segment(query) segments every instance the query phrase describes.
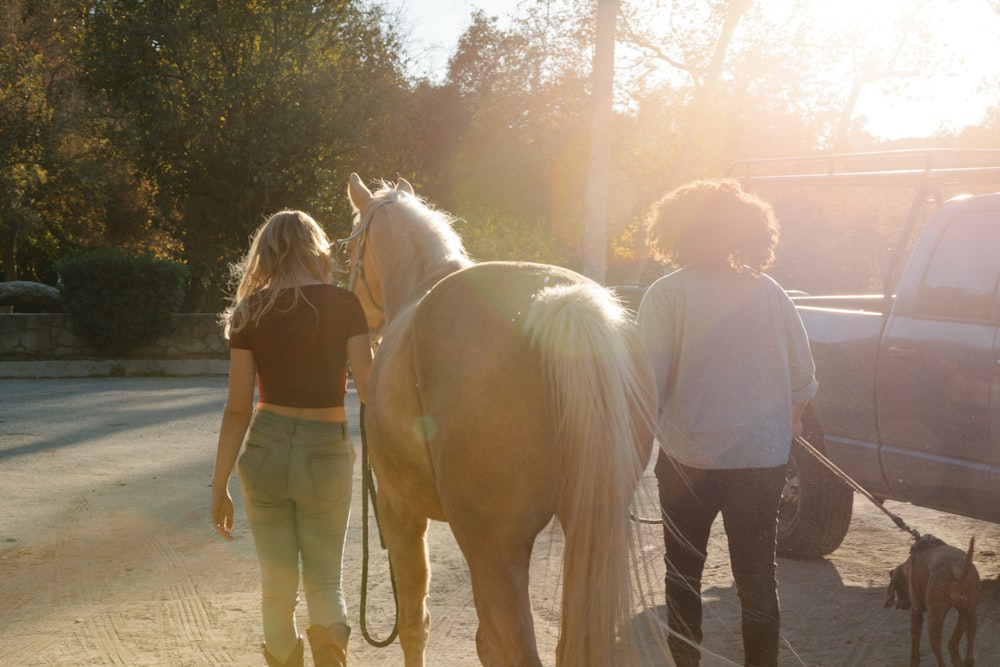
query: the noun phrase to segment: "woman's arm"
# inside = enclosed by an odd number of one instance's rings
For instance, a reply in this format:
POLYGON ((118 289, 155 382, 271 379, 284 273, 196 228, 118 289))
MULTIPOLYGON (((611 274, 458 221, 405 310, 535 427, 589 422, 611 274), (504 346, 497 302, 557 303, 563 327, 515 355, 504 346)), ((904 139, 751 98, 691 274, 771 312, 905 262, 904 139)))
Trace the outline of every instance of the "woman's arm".
POLYGON ((218 440, 216 461, 212 481, 211 513, 213 526, 222 537, 232 540, 233 506, 228 484, 253 413, 253 404, 255 373, 255 361, 251 350, 233 348, 230 354, 230 361, 228 395, 222 418, 218 440))

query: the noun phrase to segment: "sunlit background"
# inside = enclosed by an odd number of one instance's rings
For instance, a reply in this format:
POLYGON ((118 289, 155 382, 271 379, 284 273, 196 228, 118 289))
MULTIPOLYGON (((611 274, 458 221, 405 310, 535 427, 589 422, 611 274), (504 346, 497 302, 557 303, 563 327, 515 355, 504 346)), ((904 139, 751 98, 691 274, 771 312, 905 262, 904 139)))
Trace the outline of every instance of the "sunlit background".
MULTIPOLYGON (((368 182, 405 176, 427 200, 457 217, 456 225, 473 258, 542 261, 584 271, 590 261, 605 260, 607 283, 647 283, 667 268, 649 260, 642 216, 664 193, 691 179, 725 176, 742 159, 898 150, 1000 148, 1000 0, 622 0, 616 18, 613 97, 606 105, 595 105, 596 0, 237 0, 225 3, 125 2, 121 0, 4 0, 0 5, 0 261, 5 279, 56 283, 59 262, 78 251, 110 246, 170 257, 186 265, 190 277, 184 311, 216 311, 225 301, 230 263, 244 250, 249 233, 270 213, 284 207, 307 209, 338 239, 347 235, 353 218, 344 191, 352 171, 368 182), (585 207, 587 185, 595 172, 607 175, 606 207, 585 207), (601 151, 591 149, 594 109, 614 109, 601 151), (606 229, 606 239, 593 243, 594 220, 606 229)), ((767 194, 785 214, 775 277, 791 287, 808 291, 872 288, 909 200, 906 192, 827 195, 807 202, 797 192, 767 194)))
MULTIPOLYGON (((996 3, 982 0, 764 0, 760 5, 761 24, 742 28, 749 37, 756 29, 767 30, 774 41, 796 39, 812 42, 816 46, 840 44, 829 50, 830 87, 848 86, 855 76, 871 76, 859 95, 854 116, 869 133, 883 139, 930 136, 940 131, 957 131, 982 121, 987 109, 997 101, 1000 72, 1000 20, 996 3)), ((501 19, 501 25, 507 25, 533 5, 546 4, 545 0, 387 0, 387 6, 401 17, 413 58, 412 73, 441 82, 446 77, 448 60, 453 55, 459 39, 477 9, 501 19)), ((679 2, 674 0, 622 0, 623 13, 647 17, 648 32, 669 46, 672 27, 689 11, 700 15, 697 4, 727 4, 679 2)), ((624 61, 618 75, 628 77, 624 61)))

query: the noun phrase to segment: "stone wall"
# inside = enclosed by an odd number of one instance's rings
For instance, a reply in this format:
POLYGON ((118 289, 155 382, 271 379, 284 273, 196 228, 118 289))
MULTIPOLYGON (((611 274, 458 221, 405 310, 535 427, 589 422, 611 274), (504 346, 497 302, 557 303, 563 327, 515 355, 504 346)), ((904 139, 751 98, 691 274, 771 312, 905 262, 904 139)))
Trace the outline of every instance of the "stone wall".
MULTIPOLYGON (((73 331, 67 315, 59 313, 0 313, 0 361, 28 361, 98 359, 106 358, 87 346, 73 331)), ((228 350, 214 313, 186 313, 178 315, 177 324, 173 332, 139 348, 128 356, 132 359, 177 360, 208 359, 228 359, 228 350)))

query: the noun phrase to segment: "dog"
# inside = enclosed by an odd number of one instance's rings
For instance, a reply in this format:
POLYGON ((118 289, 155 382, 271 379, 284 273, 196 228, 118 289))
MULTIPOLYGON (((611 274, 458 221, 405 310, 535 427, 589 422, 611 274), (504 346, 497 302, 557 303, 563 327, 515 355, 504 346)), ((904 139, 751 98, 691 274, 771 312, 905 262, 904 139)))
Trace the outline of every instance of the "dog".
POLYGON ((944 617, 952 607, 958 611, 958 618, 954 631, 948 643, 948 650, 953 666, 974 667, 973 647, 977 626, 977 608, 980 591, 980 577, 972 561, 975 537, 971 538, 967 553, 931 535, 925 535, 918 538, 911 547, 909 559, 890 571, 890 581, 884 607, 911 610, 911 667, 918 667, 920 663, 920 643, 924 612, 927 613, 930 646, 937 660, 938 667, 945 667, 941 644, 944 617), (966 655, 963 664, 958 647, 964 633, 966 640, 966 655))

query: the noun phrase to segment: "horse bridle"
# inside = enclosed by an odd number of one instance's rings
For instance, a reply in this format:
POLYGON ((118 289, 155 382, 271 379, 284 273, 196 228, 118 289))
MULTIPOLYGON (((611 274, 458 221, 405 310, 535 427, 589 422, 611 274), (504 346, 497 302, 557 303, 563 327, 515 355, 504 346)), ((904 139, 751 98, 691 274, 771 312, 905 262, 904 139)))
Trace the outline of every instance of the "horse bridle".
POLYGON ((344 247, 353 240, 357 239, 357 261, 351 260, 348 282, 348 289, 353 291, 357 280, 360 279, 369 300, 379 313, 384 315, 384 307, 376 300, 370 284, 365 275, 363 259, 368 230, 374 214, 377 209, 386 204, 394 202, 395 198, 386 198, 373 203, 359 223, 348 237, 336 241, 338 245, 344 247))

